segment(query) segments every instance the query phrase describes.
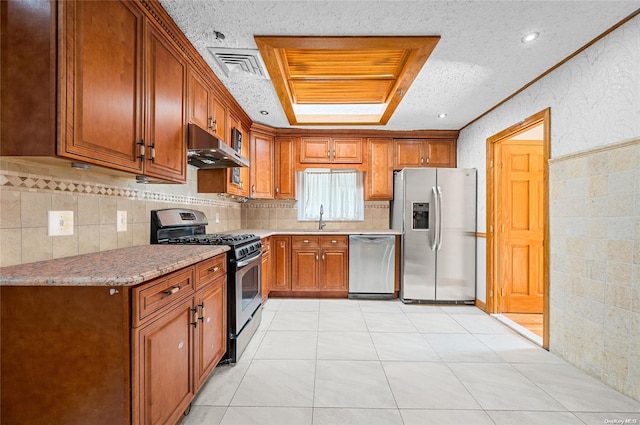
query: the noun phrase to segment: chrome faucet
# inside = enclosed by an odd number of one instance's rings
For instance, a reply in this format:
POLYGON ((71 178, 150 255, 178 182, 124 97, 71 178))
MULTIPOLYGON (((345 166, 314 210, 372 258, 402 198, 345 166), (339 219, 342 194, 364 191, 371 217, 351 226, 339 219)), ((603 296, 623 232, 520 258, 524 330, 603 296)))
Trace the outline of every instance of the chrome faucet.
POLYGON ((323 209, 323 205, 321 203, 320 210, 319 227, 319 230, 323 230, 326 225, 326 224, 323 220, 323 213, 324 213, 323 209))

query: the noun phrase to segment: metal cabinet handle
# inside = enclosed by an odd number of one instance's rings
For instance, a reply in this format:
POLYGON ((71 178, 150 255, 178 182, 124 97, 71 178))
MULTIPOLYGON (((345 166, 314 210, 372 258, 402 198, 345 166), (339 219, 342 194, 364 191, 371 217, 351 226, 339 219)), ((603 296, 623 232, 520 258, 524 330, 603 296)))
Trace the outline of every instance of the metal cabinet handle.
POLYGON ((420 164, 423 165, 424 163, 424 159, 422 156, 420 159, 420 164))
POLYGON ((165 291, 164 290, 164 294, 168 296, 177 293, 181 288, 181 286, 175 286, 170 289, 165 291))
POLYGON ((214 273, 218 271, 220 269, 219 266, 215 266, 213 267, 208 270, 210 273, 214 273))
POLYGON ((431 158, 427 157, 426 162, 428 165, 430 163, 430 159, 431 158))
POLYGON ((217 132, 217 121, 212 119, 214 118, 213 117, 209 117, 209 126, 208 124, 209 129, 213 131, 213 132, 217 132))
POLYGON ((333 150, 333 159, 337 158, 336 157, 336 150, 333 150))
POLYGON ((335 240, 331 240, 331 243, 335 244, 336 243, 339 241, 335 240))
POLYGON ((306 240, 301 241, 304 243, 308 243, 311 241, 304 239, 306 240))
POLYGON ((255 193, 255 185, 256 184, 252 185, 251 189, 252 193, 255 193))
POLYGON ((323 252, 322 257, 323 262, 325 259, 325 255, 323 252))
POLYGON ((200 303, 202 304, 198 304, 198 308, 199 306, 201 310, 200 312, 200 316, 197 317, 197 320, 204 322, 205 312, 204 302, 200 303))
POLYGON ((330 158, 331 154, 331 152, 329 149, 327 152, 327 158, 330 158))
POLYGON ((155 143, 154 143, 149 146, 149 147, 151 151, 151 155, 149 159, 151 162, 155 162, 155 143))
POLYGON ((276 187, 275 189, 275 193, 278 194, 279 192, 279 187, 276 187))
POLYGON ((138 158, 142 160, 144 160, 145 154, 145 145, 144 140, 142 140, 137 143, 138 147, 138 158))
POLYGON ((199 317, 197 308, 193 308, 190 310, 194 313, 193 320, 190 324, 194 326, 194 328, 197 328, 199 317))
POLYGON ((317 253, 315 256, 317 261, 319 258, 317 253))

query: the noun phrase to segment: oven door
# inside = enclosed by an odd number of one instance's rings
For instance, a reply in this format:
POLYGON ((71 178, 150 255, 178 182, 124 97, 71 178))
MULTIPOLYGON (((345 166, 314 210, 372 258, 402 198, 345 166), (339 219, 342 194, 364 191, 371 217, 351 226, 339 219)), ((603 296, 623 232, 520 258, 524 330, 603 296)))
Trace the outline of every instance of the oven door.
POLYGON ((261 270, 262 256, 261 251, 257 251, 257 253, 236 263, 235 270, 235 329, 232 329, 233 333, 239 334, 261 303, 261 270))

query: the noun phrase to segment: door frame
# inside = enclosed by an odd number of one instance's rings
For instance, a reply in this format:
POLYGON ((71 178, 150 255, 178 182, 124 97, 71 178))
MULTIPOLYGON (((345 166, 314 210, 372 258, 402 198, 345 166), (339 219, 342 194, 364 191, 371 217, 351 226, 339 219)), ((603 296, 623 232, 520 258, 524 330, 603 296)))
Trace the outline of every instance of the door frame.
POLYGON ((543 197, 546 202, 543 209, 544 224, 543 229, 543 259, 544 263, 543 272, 543 347, 548 350, 549 346, 549 215, 549 174, 548 163, 550 156, 550 107, 539 112, 504 130, 488 138, 486 142, 486 205, 487 209, 486 220, 487 237, 486 290, 486 309, 488 313, 493 314, 500 313, 499 286, 497 280, 496 272, 497 268, 497 242, 498 232, 494 231, 497 226, 496 204, 497 200, 497 185, 496 181, 497 169, 493 163, 498 142, 505 140, 529 128, 543 124, 543 156, 544 160, 543 175, 543 197))

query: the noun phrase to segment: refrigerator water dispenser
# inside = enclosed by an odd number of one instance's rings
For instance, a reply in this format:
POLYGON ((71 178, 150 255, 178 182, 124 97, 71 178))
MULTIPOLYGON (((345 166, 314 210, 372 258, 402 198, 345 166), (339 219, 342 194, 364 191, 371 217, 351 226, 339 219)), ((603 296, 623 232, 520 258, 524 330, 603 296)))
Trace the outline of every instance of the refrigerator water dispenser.
POLYGON ((429 230, 429 203, 413 203, 413 230, 429 230))

